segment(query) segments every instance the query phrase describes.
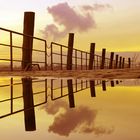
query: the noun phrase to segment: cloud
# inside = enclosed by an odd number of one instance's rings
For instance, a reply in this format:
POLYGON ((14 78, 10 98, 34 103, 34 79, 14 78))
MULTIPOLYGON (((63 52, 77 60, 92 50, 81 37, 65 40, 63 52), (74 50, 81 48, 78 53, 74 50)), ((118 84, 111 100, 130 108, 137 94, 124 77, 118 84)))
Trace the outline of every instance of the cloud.
POLYGON ((66 3, 60 3, 54 6, 50 7, 47 8, 48 13, 52 16, 55 23, 53 24, 51 24, 45 27, 46 28, 42 31, 45 36, 53 36, 53 39, 61 38, 65 36, 70 32, 77 31, 81 32, 85 32, 89 30, 89 29, 96 28, 96 24, 95 20, 93 16, 94 13, 92 12, 102 10, 108 8, 112 6, 106 4, 106 5, 97 4, 91 5, 93 6, 87 5, 80 7, 80 12, 76 11, 76 8, 74 7, 69 6, 68 3, 64 2, 66 3), (59 30, 60 28, 61 26, 63 29, 64 30, 59 30))
POLYGON ((81 106, 77 108, 71 109, 68 108, 68 105, 66 105, 66 102, 61 101, 56 101, 51 105, 47 106, 46 110, 48 114, 53 114, 54 118, 54 121, 52 125, 50 126, 49 127, 48 131, 51 132, 55 133, 62 136, 68 136, 72 133, 74 132, 83 133, 94 133, 95 135, 108 134, 112 133, 113 131, 113 129, 107 129, 103 127, 99 126, 97 127, 95 123, 95 120, 97 116, 97 110, 91 109, 85 106, 81 106), (59 112, 60 107, 61 109, 62 107, 64 111, 63 112, 59 112))
POLYGON ((82 6, 83 10, 92 11, 100 11, 110 8, 112 9, 112 6, 108 4, 95 4, 91 6, 90 5, 86 5, 82 6))

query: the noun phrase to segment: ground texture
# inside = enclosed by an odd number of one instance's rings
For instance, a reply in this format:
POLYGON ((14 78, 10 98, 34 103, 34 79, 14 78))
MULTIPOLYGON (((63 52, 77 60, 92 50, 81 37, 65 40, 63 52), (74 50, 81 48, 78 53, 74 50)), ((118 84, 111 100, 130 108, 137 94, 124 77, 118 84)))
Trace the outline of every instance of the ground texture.
POLYGON ((14 76, 29 77, 40 77, 61 78, 65 78, 88 79, 135 79, 140 78, 140 69, 111 69, 113 70, 108 69, 104 69, 104 70, 76 70, 69 71, 65 70, 59 71, 61 70, 53 71, 21 71, 8 72, 2 71, 0 72, 0 76, 14 76))

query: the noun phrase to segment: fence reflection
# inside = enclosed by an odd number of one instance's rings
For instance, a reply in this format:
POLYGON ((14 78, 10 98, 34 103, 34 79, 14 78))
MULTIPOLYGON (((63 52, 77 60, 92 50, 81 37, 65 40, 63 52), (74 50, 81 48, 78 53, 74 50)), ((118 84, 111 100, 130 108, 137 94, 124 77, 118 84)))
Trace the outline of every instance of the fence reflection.
MULTIPOLYGON (((2 93, 1 94, 0 102, 0 106, 2 106, 5 108, 4 112, 0 112, 0 118, 1 118, 24 111, 29 110, 34 107, 41 105, 47 102, 47 93, 46 84, 46 80, 34 80, 33 82, 31 78, 22 78, 20 82, 15 82, 13 78, 12 78, 10 79, 9 80, 7 85, 7 83, 2 85, 0 85, 0 89, 2 93), (38 91, 34 91, 34 93, 32 89, 32 84, 40 85, 44 84, 43 85, 38 91), (39 96, 43 97, 40 99, 38 99, 38 95, 39 96), (35 101, 35 103, 33 103, 33 98, 35 101), (17 105, 18 103, 18 107, 17 105)), ((33 87, 34 89, 34 86, 33 87)))
POLYGON ((23 78, 18 81, 12 78, 10 78, 9 81, 4 82, 4 84, 0 86, 1 95, 0 98, 0 107, 3 106, 0 110, 0 118, 3 118, 23 111, 24 113, 25 130, 28 131, 35 131, 36 129, 35 108, 36 107, 47 103, 47 99, 49 95, 52 101, 54 101, 67 96, 68 97, 69 107, 73 109, 76 105, 75 106, 75 101, 74 94, 89 88, 90 90, 91 97, 96 97, 96 86, 101 85, 103 91, 106 91, 106 87, 107 83, 110 83, 110 86, 113 87, 119 84, 119 82, 117 79, 114 83, 113 79, 111 82, 104 80, 94 80, 86 81, 88 80, 68 79, 46 79, 38 80, 40 79, 23 78))

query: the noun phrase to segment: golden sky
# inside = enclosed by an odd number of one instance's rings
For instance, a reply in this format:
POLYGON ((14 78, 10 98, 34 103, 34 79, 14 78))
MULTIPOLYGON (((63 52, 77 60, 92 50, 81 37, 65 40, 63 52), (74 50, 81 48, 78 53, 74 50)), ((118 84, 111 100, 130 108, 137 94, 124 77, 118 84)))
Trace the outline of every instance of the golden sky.
POLYGON ((35 36, 47 39, 50 41, 54 41, 64 43, 62 44, 67 44, 67 37, 69 32, 75 32, 75 48, 86 50, 89 50, 90 42, 96 42, 96 50, 99 51, 103 48, 107 48, 108 51, 140 51, 139 47, 140 41, 139 37, 140 35, 140 15, 139 17, 140 9, 140 1, 138 0, 77 0, 26 0, 22 1, 16 0, 0 0, 1 4, 0 5, 0 27, 2 27, 14 30, 21 32, 23 31, 23 17, 25 11, 33 11, 36 13, 35 28, 35 36))

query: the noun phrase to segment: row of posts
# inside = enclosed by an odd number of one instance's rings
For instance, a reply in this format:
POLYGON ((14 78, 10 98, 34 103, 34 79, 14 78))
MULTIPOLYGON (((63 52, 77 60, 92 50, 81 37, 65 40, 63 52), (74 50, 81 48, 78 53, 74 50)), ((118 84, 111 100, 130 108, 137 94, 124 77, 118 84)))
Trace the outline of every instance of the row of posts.
MULTIPOLYGON (((24 35, 23 40, 23 47, 22 64, 22 69, 24 69, 26 68, 28 64, 32 63, 32 56, 33 42, 33 38, 29 37, 24 35)), ((30 35, 28 36, 33 36, 34 34, 34 27, 35 13, 33 12, 25 12, 24 15, 24 25, 23 34, 30 35)), ((72 70, 72 57, 73 53, 74 39, 74 34, 72 33, 69 34, 68 42, 68 46, 67 63, 67 70, 72 70)), ((114 52, 111 52, 110 58, 109 61, 109 69, 116 68, 124 68, 125 66, 125 58, 121 57, 123 56, 116 55, 115 62, 115 66, 113 67, 114 56, 114 52)), ((91 43, 90 48, 90 52, 89 65, 88 69, 91 70, 93 69, 94 60, 95 58, 95 43, 91 43)), ((100 69, 104 69, 105 68, 106 50, 107 49, 102 49, 102 53, 101 60, 100 69)), ((126 67, 130 68, 131 66, 131 60, 132 59, 128 58, 128 66, 126 67)))
MULTIPOLYGON (((125 68, 125 57, 124 59, 121 55, 119 58, 119 55, 116 55, 115 60, 115 65, 113 64, 114 60, 114 52, 111 52, 109 60, 109 69, 118 68, 125 68)), ((67 63, 67 70, 72 70, 72 59, 74 39, 74 34, 72 33, 69 34, 68 43, 68 48, 67 63)), ((89 68, 87 69, 92 70, 93 68, 93 67, 95 56, 95 43, 91 43, 90 46, 90 53, 89 64, 89 68)), ((103 50, 102 48, 102 52, 101 59, 100 69, 104 69, 105 67, 106 51, 105 47, 103 50)), ((127 68, 130 68, 131 66, 131 60, 132 59, 128 58, 128 64, 127 68)))

